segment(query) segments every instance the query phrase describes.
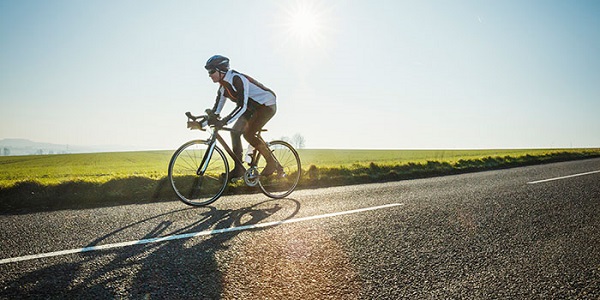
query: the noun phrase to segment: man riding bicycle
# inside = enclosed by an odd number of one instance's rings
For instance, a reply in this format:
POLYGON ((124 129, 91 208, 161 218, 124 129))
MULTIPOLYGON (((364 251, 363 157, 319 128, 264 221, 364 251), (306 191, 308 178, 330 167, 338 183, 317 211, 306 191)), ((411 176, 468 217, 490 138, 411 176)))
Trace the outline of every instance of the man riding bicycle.
MULTIPOLYGON (((233 153, 241 160, 243 152, 241 141, 241 134, 266 160, 267 164, 260 175, 267 176, 272 175, 276 170, 279 175, 282 170, 265 142, 257 134, 263 127, 276 113, 276 96, 274 92, 252 78, 229 68, 229 58, 219 55, 213 55, 206 63, 205 68, 213 82, 220 84, 215 103, 212 109, 206 111, 215 116, 208 121, 219 128, 236 121, 231 132, 233 153), (236 107, 226 117, 220 118, 220 114, 227 98, 236 103, 236 107)), ((232 173, 232 178, 244 177, 244 168, 236 162, 232 173)))

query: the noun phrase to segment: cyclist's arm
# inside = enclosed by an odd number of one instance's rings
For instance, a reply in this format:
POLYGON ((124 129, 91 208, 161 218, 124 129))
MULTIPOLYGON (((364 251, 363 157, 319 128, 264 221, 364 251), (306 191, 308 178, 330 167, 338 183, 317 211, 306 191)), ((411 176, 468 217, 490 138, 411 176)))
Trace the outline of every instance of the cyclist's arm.
POLYGON ((223 89, 221 86, 218 90, 217 96, 215 100, 215 103, 212 109, 213 113, 217 115, 220 114, 220 113, 223 108, 226 101, 226 99, 224 96, 223 89))
POLYGON ((247 109, 248 95, 247 90, 248 92, 249 85, 247 80, 243 80, 241 76, 235 75, 233 78, 233 86, 237 92, 236 107, 229 115, 223 118, 223 121, 227 124, 231 123, 242 115, 247 109))

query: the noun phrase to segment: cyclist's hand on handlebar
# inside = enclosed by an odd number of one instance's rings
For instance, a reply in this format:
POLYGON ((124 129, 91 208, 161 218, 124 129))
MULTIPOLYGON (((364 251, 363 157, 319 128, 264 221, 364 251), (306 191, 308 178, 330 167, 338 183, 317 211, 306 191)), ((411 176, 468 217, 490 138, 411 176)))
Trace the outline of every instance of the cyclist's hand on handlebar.
POLYGON ((223 127, 228 124, 223 120, 221 119, 217 119, 214 123, 214 126, 219 129, 223 127))
POLYGON ((210 109, 205 110, 205 111, 207 114, 208 119, 209 123, 212 122, 214 122, 214 120, 218 120, 220 116, 218 115, 220 114, 216 114, 210 109))
POLYGON ((226 125, 226 122, 224 120, 220 119, 214 115, 212 116, 214 117, 209 117, 208 122, 208 124, 220 129, 221 128, 226 125))

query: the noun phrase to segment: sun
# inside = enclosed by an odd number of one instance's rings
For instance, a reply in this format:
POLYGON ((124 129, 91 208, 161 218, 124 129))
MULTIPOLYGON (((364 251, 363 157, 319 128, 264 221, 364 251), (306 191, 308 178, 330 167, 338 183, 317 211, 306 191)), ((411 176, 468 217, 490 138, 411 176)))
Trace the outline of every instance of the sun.
POLYGON ((319 3, 314 1, 298 1, 291 5, 286 7, 283 11, 281 24, 285 32, 285 39, 289 42, 296 44, 304 48, 317 48, 322 46, 326 42, 328 31, 328 27, 326 23, 328 10, 319 5, 319 3))
POLYGON ((289 20, 289 29, 293 35, 301 39, 309 39, 316 35, 320 34, 321 25, 316 12, 310 11, 305 8, 292 13, 289 20))

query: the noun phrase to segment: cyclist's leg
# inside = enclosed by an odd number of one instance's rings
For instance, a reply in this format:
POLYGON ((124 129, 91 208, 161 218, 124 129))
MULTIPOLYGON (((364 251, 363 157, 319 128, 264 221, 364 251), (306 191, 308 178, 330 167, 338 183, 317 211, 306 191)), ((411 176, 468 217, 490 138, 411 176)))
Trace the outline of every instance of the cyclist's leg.
MULTIPOLYGON (((232 150, 237 158, 242 159, 243 152, 243 148, 241 142, 241 135, 245 130, 248 124, 247 116, 244 114, 238 119, 232 128, 231 134, 232 144, 232 150)), ((244 170, 243 166, 239 165, 237 161, 235 161, 235 166, 232 172, 232 178, 244 176, 244 170)))
POLYGON ((260 144, 262 141, 256 135, 275 114, 277 110, 276 105, 266 106, 260 105, 251 116, 248 120, 247 126, 244 132, 244 138, 250 143, 254 146, 260 144))
POLYGON ((277 109, 276 105, 268 106, 261 106, 256 109, 247 122, 247 126, 243 133, 245 139, 253 146, 258 149, 258 147, 262 144, 266 146, 266 144, 257 134, 265 125, 275 114, 277 109))
POLYGON ((277 162, 268 148, 267 144, 257 134, 264 126, 275 114, 277 109, 276 104, 271 106, 262 106, 258 107, 253 115, 248 121, 248 125, 244 133, 244 138, 259 151, 259 153, 267 160, 267 165, 261 174, 266 176, 270 175, 278 169, 277 162))

